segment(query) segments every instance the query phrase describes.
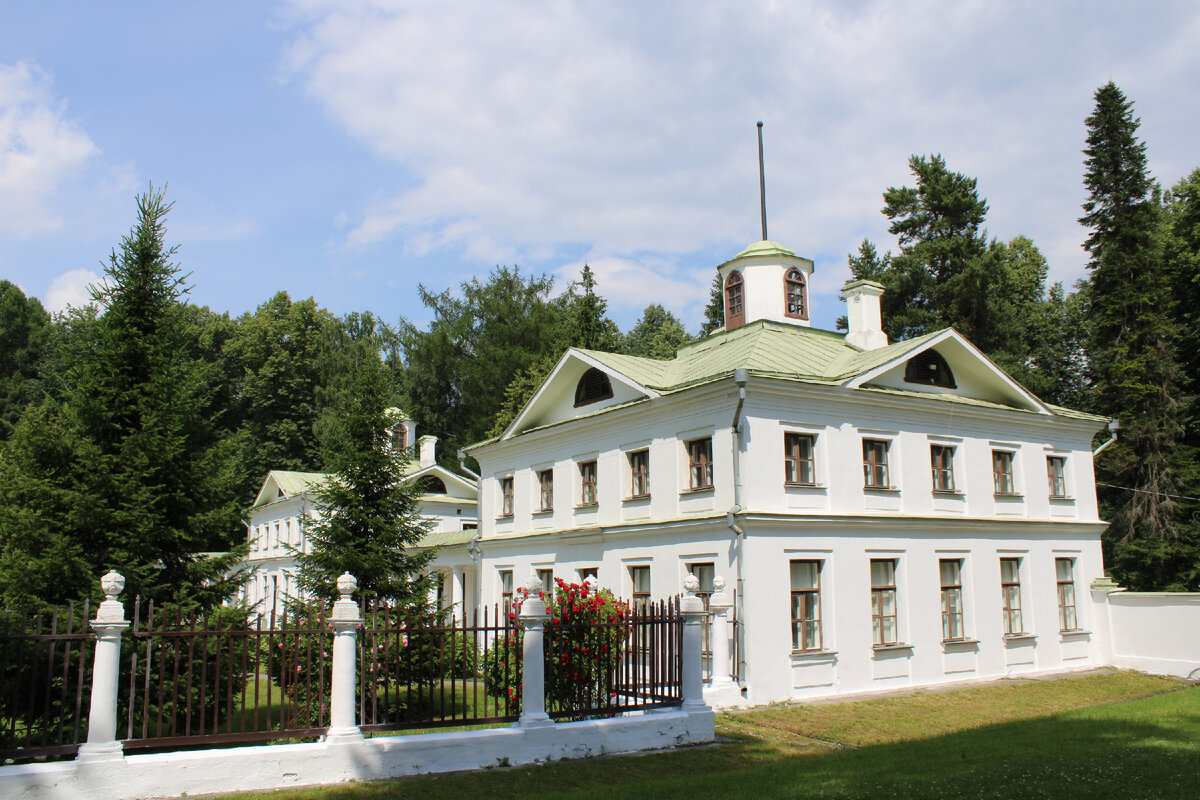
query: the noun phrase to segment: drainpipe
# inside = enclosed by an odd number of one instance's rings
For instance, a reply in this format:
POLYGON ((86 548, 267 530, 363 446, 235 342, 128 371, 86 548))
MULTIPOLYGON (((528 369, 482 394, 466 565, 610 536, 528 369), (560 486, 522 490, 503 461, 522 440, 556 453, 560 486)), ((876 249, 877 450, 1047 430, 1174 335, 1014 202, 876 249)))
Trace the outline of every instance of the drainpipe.
MULTIPOLYGON (((745 368, 738 368, 734 370, 733 379, 738 388, 738 400, 732 423, 732 460, 734 504, 726 513, 727 525, 734 535, 734 560, 736 595, 736 603, 735 614, 744 621, 744 616, 741 612, 744 607, 743 560, 743 545, 745 534, 744 528, 738 523, 737 516, 743 512, 742 499, 742 484, 740 464, 740 456, 742 448, 741 416, 747 394, 748 372, 745 368)), ((743 640, 738 642, 739 657, 744 659, 744 625, 739 625, 738 634, 743 640)), ((745 676, 741 668, 737 669, 740 684, 745 688, 745 676)))
POLYGON ((1120 426, 1119 419, 1114 419, 1109 422, 1107 427, 1111 434, 1110 438, 1093 451, 1093 458, 1106 448, 1117 440, 1117 432, 1120 426))
POLYGON ((480 476, 465 466, 465 460, 467 456, 465 451, 461 449, 458 449, 457 454, 459 461, 460 469, 469 476, 478 482, 480 480, 480 476))

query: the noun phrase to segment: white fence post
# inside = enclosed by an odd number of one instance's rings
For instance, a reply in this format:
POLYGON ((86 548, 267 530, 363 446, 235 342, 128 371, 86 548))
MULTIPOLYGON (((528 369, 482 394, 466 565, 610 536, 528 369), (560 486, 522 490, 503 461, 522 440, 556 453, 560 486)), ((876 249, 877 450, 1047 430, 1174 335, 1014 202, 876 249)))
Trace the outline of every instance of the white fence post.
POLYGON ((359 608, 351 597, 357 586, 357 580, 348 572, 338 578, 337 585, 341 598, 334 603, 330 621, 334 634, 330 700, 330 725, 325 738, 326 743, 340 743, 362 741, 363 737, 356 719, 356 669, 357 665, 356 630, 364 621, 359 615, 359 608))
POLYGON ((544 637, 544 623, 549 617, 545 602, 539 595, 544 585, 533 572, 525 585, 526 595, 520 606, 519 618, 524 630, 522 662, 522 710, 518 723, 523 727, 542 727, 554 725, 546 712, 545 691, 544 637))
POLYGON ((703 695, 702 654, 702 624, 705 613, 703 602, 696 594, 700 584, 698 579, 692 574, 688 574, 684 580, 685 594, 680 603, 680 610, 683 617, 682 668, 682 705, 684 710, 693 710, 707 708, 703 695))
POLYGON ((121 633, 131 624, 124 617, 123 604, 116 599, 124 588, 125 579, 113 570, 101 578, 101 586, 107 598, 99 605, 95 619, 90 622, 97 635, 95 652, 87 740, 78 751, 77 760, 84 763, 120 760, 123 756, 122 743, 116 740, 120 645, 121 633))
POLYGON ((731 672, 730 642, 728 613, 733 604, 724 589, 726 584, 723 577, 715 576, 713 582, 714 591, 709 600, 709 609, 712 615, 711 620, 710 641, 712 653, 712 684, 714 688, 733 685, 731 672))

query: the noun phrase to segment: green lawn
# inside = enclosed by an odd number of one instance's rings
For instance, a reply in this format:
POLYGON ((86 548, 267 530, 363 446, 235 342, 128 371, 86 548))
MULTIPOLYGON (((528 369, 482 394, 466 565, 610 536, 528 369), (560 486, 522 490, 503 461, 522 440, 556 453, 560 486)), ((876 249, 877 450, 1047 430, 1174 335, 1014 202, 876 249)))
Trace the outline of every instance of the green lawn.
POLYGON ((873 798, 1195 798, 1200 796, 1200 686, 1127 671, 1045 681, 1023 681, 1012 684, 835 704, 775 706, 718 717, 720 744, 645 755, 560 762, 552 765, 404 779, 395 781, 238 796, 243 800, 373 800, 409 798, 460 800, 465 797, 579 798, 583 800, 646 798, 873 798))

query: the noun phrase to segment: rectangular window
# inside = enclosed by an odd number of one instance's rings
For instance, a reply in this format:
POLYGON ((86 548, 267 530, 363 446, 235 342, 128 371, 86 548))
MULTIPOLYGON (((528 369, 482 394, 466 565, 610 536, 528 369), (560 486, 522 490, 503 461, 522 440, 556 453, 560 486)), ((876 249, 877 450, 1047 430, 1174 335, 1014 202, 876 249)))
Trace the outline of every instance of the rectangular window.
POLYGON ((822 648, 821 632, 820 579, 821 562, 814 560, 792 560, 790 565, 792 633, 792 649, 796 651, 816 651, 822 648))
POLYGON ((872 559, 870 563, 871 573, 871 588, 873 643, 877 646, 893 645, 898 643, 897 619, 897 594, 895 578, 896 564, 895 559, 872 559))
POLYGON ((586 568, 580 568, 578 571, 579 579, 581 583, 586 581, 590 578, 598 581, 598 567, 588 567, 586 568))
POLYGON ((501 597, 502 611, 506 617, 513 612, 513 574, 512 570, 500 570, 499 574, 501 590, 501 597))
POLYGON ((1075 600, 1075 587, 1073 574, 1074 568, 1074 558, 1056 558, 1056 569, 1060 630, 1065 631, 1071 631, 1078 629, 1075 600))
POLYGON ((711 488, 713 484, 712 449, 712 440, 710 436, 702 439, 692 440, 686 443, 689 460, 689 488, 693 490, 711 488))
POLYGON ((1066 458, 1059 456, 1047 456, 1047 468, 1050 497, 1055 498, 1067 498, 1066 483, 1066 458))
POLYGON ((513 477, 500 478, 501 504, 501 517, 509 517, 513 516, 513 477))
POLYGON ((579 466, 581 493, 580 493, 580 506, 591 506, 597 504, 596 484, 597 480, 597 462, 593 461, 581 462, 579 466))
POLYGON ((815 485, 814 450, 814 436, 794 433, 785 433, 785 482, 794 485, 815 485))
POLYGON ((1021 592, 1019 571, 1020 565, 1020 558, 1000 558, 1002 598, 1005 634, 1019 634, 1024 632, 1023 628, 1021 608, 1021 592))
POLYGON ((992 450, 992 465, 994 481, 994 493, 1003 495, 1015 493, 1013 471, 1013 453, 1008 451, 992 450))
MULTIPOLYGON (((686 565, 687 573, 696 577, 699 582, 699 586, 695 595, 701 599, 705 612, 709 611, 710 598, 714 592, 715 565, 708 561, 707 563, 691 563, 686 565)), ((706 614, 703 621, 701 630, 702 636, 702 661, 706 670, 710 670, 712 657, 711 638, 712 619, 710 614, 706 614)))
POLYGON ((943 641, 961 640, 965 638, 963 622, 963 594, 961 576, 962 561, 958 559, 941 559, 940 565, 941 599, 943 631, 943 641))
POLYGON ((639 450, 628 454, 631 477, 631 498, 637 498, 649 497, 649 450, 639 450))
POLYGON ((864 485, 869 488, 890 488, 888 469, 888 442, 884 440, 875 440, 863 439, 863 449, 864 485))
POLYGON ((953 466, 954 448, 950 446, 938 445, 931 445, 931 459, 933 491, 938 492, 955 492, 953 466))
POLYGON ((549 602, 553 595, 555 584, 553 568, 537 568, 536 573, 542 585, 542 591, 545 596, 545 600, 549 602))
POLYGON ((553 510, 553 471, 550 469, 538 471, 539 495, 539 511, 549 511, 553 510))
POLYGON ((635 613, 641 614, 645 612, 650 603, 650 594, 651 590, 649 566, 631 566, 629 570, 632 589, 632 606, 635 613))

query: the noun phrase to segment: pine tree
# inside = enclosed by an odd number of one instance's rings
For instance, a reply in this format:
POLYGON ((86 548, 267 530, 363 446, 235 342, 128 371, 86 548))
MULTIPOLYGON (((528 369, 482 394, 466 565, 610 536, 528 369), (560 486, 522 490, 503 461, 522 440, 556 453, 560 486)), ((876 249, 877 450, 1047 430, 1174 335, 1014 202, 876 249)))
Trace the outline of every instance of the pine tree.
POLYGON ((413 551, 430 524, 417 513, 422 489, 419 481, 402 481, 409 453, 392 451, 385 431, 395 422, 387 416, 393 396, 386 371, 379 358, 364 354, 350 374, 350 391, 342 393, 340 406, 324 419, 328 460, 334 472, 317 491, 318 520, 306 525, 305 534, 310 550, 297 554, 300 586, 320 598, 337 599, 336 580, 345 571, 357 577, 359 597, 383 599, 409 608, 423 609, 432 580, 424 574, 435 553, 431 550, 413 551))
POLYGON ((1136 136, 1140 122, 1133 116, 1132 104, 1111 81, 1095 93, 1095 109, 1087 119, 1087 140, 1084 182, 1088 192, 1080 222, 1091 230, 1084 245, 1089 254, 1088 311, 1090 326, 1089 359, 1100 412, 1121 420, 1120 440, 1096 461, 1103 510, 1112 523, 1106 533, 1109 561, 1118 579, 1135 589, 1171 586, 1178 573, 1178 534, 1173 497, 1179 490, 1170 458, 1182 432, 1177 420, 1179 371, 1173 353, 1177 330, 1170 316, 1171 296, 1168 271, 1162 268, 1162 254, 1157 232, 1161 208, 1147 170, 1146 147, 1136 136))

